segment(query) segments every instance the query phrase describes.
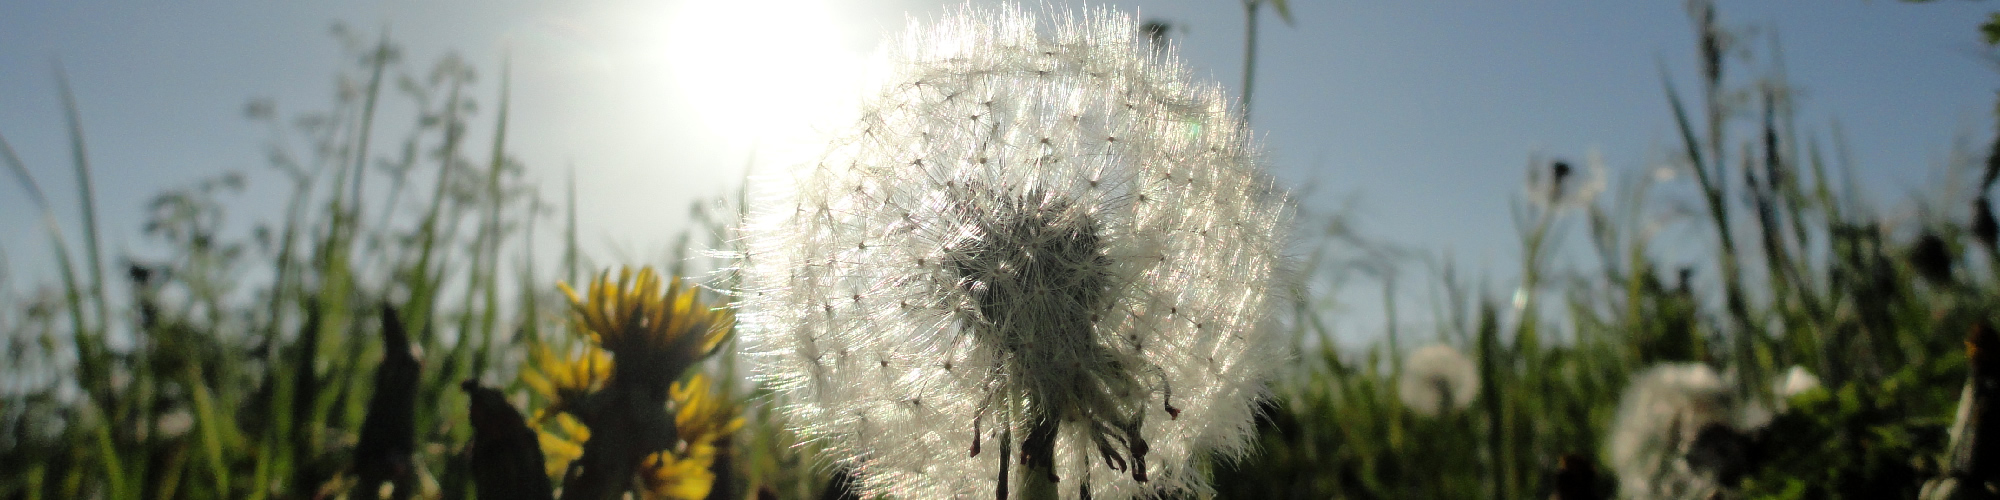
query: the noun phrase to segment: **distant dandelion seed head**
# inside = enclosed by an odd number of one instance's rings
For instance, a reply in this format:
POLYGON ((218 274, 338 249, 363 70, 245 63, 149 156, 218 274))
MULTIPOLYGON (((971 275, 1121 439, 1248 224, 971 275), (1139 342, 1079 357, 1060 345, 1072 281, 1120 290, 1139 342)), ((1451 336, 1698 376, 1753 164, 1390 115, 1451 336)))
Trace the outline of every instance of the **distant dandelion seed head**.
POLYGON ((1404 405, 1420 415, 1433 416, 1468 407, 1479 389, 1479 374, 1473 361, 1455 348, 1446 344, 1436 344, 1419 349, 1411 354, 1405 362, 1399 381, 1399 394, 1404 405))
POLYGON ((1580 166, 1559 158, 1544 162, 1538 159, 1530 163, 1524 195, 1532 205, 1543 209, 1560 211, 1589 206, 1606 189, 1609 176, 1601 153, 1593 149, 1587 152, 1584 163, 1580 166))
POLYGON ((1677 363, 1653 366, 1634 375, 1620 401, 1607 447, 1608 457, 1619 478, 1621 497, 1645 499, 1662 498, 1704 498, 1721 486, 1712 471, 1703 470, 1704 444, 1716 441, 1704 437, 1734 430, 1737 406, 1736 401, 1720 376, 1707 366, 1699 363, 1677 363))
POLYGON ((1794 396, 1813 390, 1822 388, 1822 382, 1818 377, 1802 366, 1794 365, 1778 376, 1774 376, 1771 384, 1773 393, 1781 402, 1794 396))
POLYGON ((864 492, 910 498, 989 496, 1005 481, 1019 485, 1027 463, 1051 468, 1064 497, 1125 498, 1165 491, 1202 492, 1195 451, 1241 452, 1267 373, 1284 355, 1280 340, 1267 330, 1272 291, 1288 279, 1282 252, 1292 213, 1287 196, 1263 171, 1242 124, 1214 85, 1194 83, 1168 50, 1155 55, 1131 19, 1105 10, 1076 15, 1054 10, 1046 22, 1018 8, 964 8, 933 24, 913 27, 891 55, 893 66, 879 94, 865 102, 859 123, 836 138, 816 162, 754 179, 751 217, 740 229, 745 249, 741 308, 743 349, 762 380, 776 389, 792 425, 857 474, 864 492))

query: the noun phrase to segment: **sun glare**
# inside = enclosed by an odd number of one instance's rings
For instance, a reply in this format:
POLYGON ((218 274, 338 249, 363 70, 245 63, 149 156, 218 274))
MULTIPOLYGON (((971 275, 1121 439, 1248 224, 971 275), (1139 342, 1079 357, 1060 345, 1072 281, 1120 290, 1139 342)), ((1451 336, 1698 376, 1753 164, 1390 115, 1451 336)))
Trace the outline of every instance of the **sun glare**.
POLYGON ((861 74, 862 58, 845 47, 843 34, 823 0, 775 0, 755 3, 727 2, 686 2, 675 15, 668 36, 675 80, 713 132, 733 142, 779 141, 841 114, 851 100, 861 74))

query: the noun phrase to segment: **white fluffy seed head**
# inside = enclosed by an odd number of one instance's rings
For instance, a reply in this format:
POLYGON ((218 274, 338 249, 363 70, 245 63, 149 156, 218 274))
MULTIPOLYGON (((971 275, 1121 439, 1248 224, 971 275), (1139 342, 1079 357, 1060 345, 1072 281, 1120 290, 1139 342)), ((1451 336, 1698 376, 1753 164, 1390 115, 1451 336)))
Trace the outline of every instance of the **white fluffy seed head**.
POLYGON ((1773 376, 1772 387, 1773 394, 1780 403, 1794 396, 1816 389, 1822 388, 1821 380, 1801 365, 1794 365, 1781 375, 1773 376))
MULTIPOLYGON (((866 102, 859 123, 835 140, 816 162, 753 179, 752 214, 740 231, 745 250, 740 321, 744 352, 762 381, 775 389, 793 426, 859 475, 863 492, 907 498, 991 497, 1010 449, 1017 456, 1030 432, 1055 421, 1053 467, 1064 497, 1128 498, 1158 491, 1202 491, 1197 451, 1242 452, 1267 373, 1284 360, 1283 343, 1267 325, 1275 291, 1288 276, 1282 254, 1292 212, 1287 196, 1262 169, 1244 128, 1217 86, 1194 83, 1170 53, 1156 56, 1139 38, 1132 19, 1110 11, 1054 12, 1046 22, 1013 6, 995 10, 966 7, 929 26, 914 26, 890 56, 893 65, 879 94, 866 102)), ((1024 466, 1012 465, 1007 478, 1018 492, 1024 466)))
POLYGON ((1654 366, 1634 376, 1621 398, 1607 447, 1610 462, 1619 477, 1621 497, 1638 499, 1703 498, 1721 486, 1711 478, 1695 470, 1686 458, 1702 429, 1710 425, 1734 426, 1735 401, 1723 380, 1708 366, 1697 363, 1679 363, 1654 366))
POLYGON ((1404 405, 1420 415, 1433 416, 1467 407, 1478 393, 1480 380, 1476 365, 1466 356, 1448 344, 1435 344, 1414 351, 1405 362, 1399 382, 1399 394, 1404 405))

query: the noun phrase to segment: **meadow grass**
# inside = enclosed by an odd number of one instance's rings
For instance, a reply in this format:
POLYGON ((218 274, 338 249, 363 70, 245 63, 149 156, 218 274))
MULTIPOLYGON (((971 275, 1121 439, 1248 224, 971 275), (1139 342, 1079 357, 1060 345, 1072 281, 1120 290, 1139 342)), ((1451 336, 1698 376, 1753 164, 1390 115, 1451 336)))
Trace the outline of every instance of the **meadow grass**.
MULTIPOLYGON (((1730 498, 1911 498, 1930 479, 1948 475, 1947 434, 1967 378, 1966 338, 1991 320, 1996 287, 1991 230, 1977 228, 1987 198, 1917 201, 1939 209, 1912 227, 1892 227, 1840 182, 1821 145, 1797 125, 1781 72, 1733 85, 1721 75, 1727 65, 1712 10, 1697 11, 1703 69, 1693 111, 1668 74, 1661 76, 1679 136, 1676 169, 1693 175, 1700 211, 1675 219, 1647 199, 1662 189, 1645 174, 1611 196, 1565 207, 1559 179, 1579 176, 1562 162, 1534 161, 1555 188, 1515 207, 1523 260, 1519 291, 1510 303, 1450 282, 1441 339, 1474 339, 1462 347, 1476 356, 1484 390, 1470 410, 1426 418, 1397 400, 1398 352, 1378 344, 1354 354, 1325 339, 1302 352, 1304 371, 1283 384, 1262 425, 1263 455, 1215 466, 1220 498, 1601 498, 1613 495, 1616 464, 1604 449, 1623 423, 1613 418, 1627 380, 1652 365, 1696 361, 1723 371, 1735 394, 1743 419, 1772 422, 1744 425, 1743 464, 1723 486, 1730 498), (1601 267, 1564 276, 1551 275, 1554 228, 1580 223, 1601 267), (1652 239, 1661 220, 1706 232, 1706 261, 1675 269, 1653 257, 1672 244, 1652 239), (1823 386, 1784 398, 1766 381, 1796 365, 1818 376, 1823 386), (1749 96, 1744 110, 1727 103, 1735 96, 1749 96)), ((1331 338, 1309 302, 1301 300, 1290 326, 1298 335, 1331 338)))

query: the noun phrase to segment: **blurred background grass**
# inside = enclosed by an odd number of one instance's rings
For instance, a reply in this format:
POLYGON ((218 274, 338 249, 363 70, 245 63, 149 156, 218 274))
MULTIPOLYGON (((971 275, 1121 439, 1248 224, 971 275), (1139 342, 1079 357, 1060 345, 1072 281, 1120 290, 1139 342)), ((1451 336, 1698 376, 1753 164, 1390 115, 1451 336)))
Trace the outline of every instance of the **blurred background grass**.
MULTIPOLYGON (((1610 172, 1591 158, 1528 158, 1526 187, 1509 208, 1521 254, 1519 287, 1498 291, 1438 252, 1402 247, 1356 231, 1350 212, 1307 213, 1296 245, 1307 281, 1278 322, 1294 336, 1298 357, 1273 385, 1252 457, 1211 463, 1218 498, 1596 498, 1611 495, 1623 465, 1606 451, 1629 380, 1656 365, 1693 362, 1713 367, 1727 383, 1740 465, 1689 467, 1743 498, 1904 498, 1959 468, 1951 438, 1969 368, 1965 339, 1993 319, 2000 261, 1988 192, 2000 169, 2000 151, 1963 139, 1942 176, 1977 187, 1968 198, 1911 200, 1921 208, 1916 219, 1884 217, 1846 175, 1849 142, 1839 131, 1798 125, 1791 86, 1781 69, 1737 67, 1721 45, 1729 34, 1696 9, 1698 74, 1661 76, 1677 134, 1670 172, 1610 172), (1333 341, 1329 293, 1380 283, 1389 329, 1379 342, 1360 346, 1333 341), (1435 343, 1464 352, 1479 384, 1442 387, 1445 403, 1407 399, 1411 380, 1443 369, 1404 355, 1435 343), (1425 282, 1438 291, 1433 302, 1402 312, 1394 293, 1398 282, 1425 282), (1654 259, 1660 248, 1698 249, 1704 260, 1681 268, 1654 259), (1820 383, 1794 392, 1770 383, 1797 366, 1820 383), (1593 249, 1599 269, 1559 265, 1565 248, 1593 249), (1656 239, 1669 224, 1700 227, 1702 241, 1656 239), (1749 79, 1724 79, 1733 71, 1762 72, 1749 79)), ((390 330, 404 332, 421 369, 410 388, 408 472, 420 497, 472 497, 470 405, 458 382, 469 378, 497 388, 523 413, 552 404, 518 377, 532 350, 578 343, 555 282, 579 283, 606 265, 578 250, 575 189, 530 184, 507 148, 509 93, 505 62, 481 86, 471 63, 450 56, 413 71, 387 35, 352 44, 329 108, 280 117, 273 102, 251 102, 245 117, 269 128, 267 163, 290 181, 285 210, 245 238, 222 232, 228 197, 249 188, 239 175, 224 175, 161 192, 149 203, 144 235, 170 251, 157 256, 107 254, 98 232, 89 150, 65 83, 69 150, 82 208, 80 221, 59 219, 30 171, 0 137, 0 158, 44 216, 60 281, 6 294, 0 324, 7 334, 0 381, 0 498, 292 498, 373 495, 358 485, 371 452, 365 438, 390 330), (558 233, 565 243, 557 268, 535 268, 532 240, 558 233), (411 103, 412 114, 378 115, 388 98, 411 103), (370 143, 393 120, 407 136, 370 143), (491 130, 467 126, 480 112, 492 115, 491 130), (466 146, 473 133, 491 141, 480 151, 466 146)), ((722 444, 708 498, 839 496, 841 480, 777 422, 760 388, 746 384, 728 345, 696 371, 715 376, 748 424, 722 444)), ((691 219, 672 249, 722 249, 741 208, 739 192, 689 202, 691 219)), ((670 275, 703 278, 717 291, 731 287, 726 260, 686 250, 657 263, 670 275)))

